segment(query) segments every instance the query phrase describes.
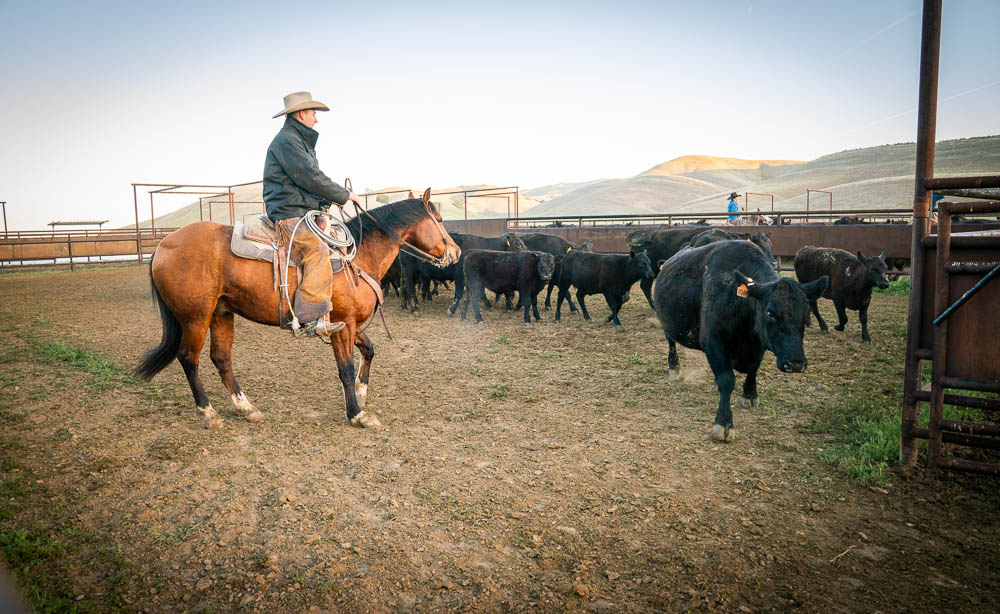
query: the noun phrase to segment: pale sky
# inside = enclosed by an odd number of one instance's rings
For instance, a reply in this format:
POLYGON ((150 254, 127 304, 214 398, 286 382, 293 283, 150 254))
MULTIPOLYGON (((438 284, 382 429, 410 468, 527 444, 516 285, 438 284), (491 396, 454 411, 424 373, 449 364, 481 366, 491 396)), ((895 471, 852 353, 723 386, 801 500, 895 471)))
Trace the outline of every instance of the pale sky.
MULTIPOLYGON (((524 189, 550 183, 630 176, 680 155, 699 154, 759 159, 811 159, 840 150, 915 140, 921 8, 920 0, 600 2, 388 2, 362 3, 178 2, 4 2, 0 7, 0 198, 6 202, 9 228, 38 230, 54 219, 111 219, 116 226, 133 222, 131 182, 232 184, 260 180, 267 146, 281 125, 282 96, 303 89, 333 108, 318 117, 320 167, 339 183, 348 175, 358 190, 396 185, 442 188, 463 184, 519 185, 524 189)), ((994 41, 1000 0, 944 0, 938 140, 1000 133, 1000 46, 994 41)), ((157 215, 190 202, 192 198, 157 199, 157 215)))

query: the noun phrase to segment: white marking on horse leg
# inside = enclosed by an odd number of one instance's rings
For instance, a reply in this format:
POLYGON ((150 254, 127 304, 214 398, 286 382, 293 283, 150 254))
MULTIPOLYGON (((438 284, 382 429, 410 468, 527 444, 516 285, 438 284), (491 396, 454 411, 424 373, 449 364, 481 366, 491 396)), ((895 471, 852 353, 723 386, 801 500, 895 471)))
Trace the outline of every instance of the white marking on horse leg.
POLYGON ((368 428, 381 426, 381 423, 375 415, 374 412, 370 413, 363 410, 352 419, 350 423, 354 426, 363 427, 368 427, 368 428))
POLYGON ((244 414, 248 421, 253 422, 261 421, 263 417, 261 413, 246 396, 244 392, 241 391, 238 395, 236 394, 231 395, 231 399, 235 407, 244 414))
POLYGON ((736 429, 733 427, 726 427, 724 435, 724 441, 730 442, 734 441, 736 434, 736 429))
POLYGON ((359 405, 363 409, 366 405, 366 400, 368 388, 367 384, 361 383, 359 377, 355 382, 355 388, 356 398, 359 405))
POLYGON ((199 407, 196 409, 203 415, 205 426, 206 428, 213 429, 221 428, 223 422, 220 416, 216 413, 210 403, 209 405, 203 408, 199 407))

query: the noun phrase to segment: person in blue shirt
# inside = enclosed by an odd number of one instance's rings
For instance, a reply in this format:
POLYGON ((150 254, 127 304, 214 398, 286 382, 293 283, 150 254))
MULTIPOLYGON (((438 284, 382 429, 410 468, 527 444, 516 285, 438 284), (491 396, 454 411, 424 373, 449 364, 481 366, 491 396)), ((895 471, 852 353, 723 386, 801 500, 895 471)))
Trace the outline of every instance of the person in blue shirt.
POLYGON ((740 197, 739 193, 733 192, 729 195, 728 210, 729 215, 728 222, 732 223, 739 217, 738 214, 740 210, 740 206, 737 201, 740 197))

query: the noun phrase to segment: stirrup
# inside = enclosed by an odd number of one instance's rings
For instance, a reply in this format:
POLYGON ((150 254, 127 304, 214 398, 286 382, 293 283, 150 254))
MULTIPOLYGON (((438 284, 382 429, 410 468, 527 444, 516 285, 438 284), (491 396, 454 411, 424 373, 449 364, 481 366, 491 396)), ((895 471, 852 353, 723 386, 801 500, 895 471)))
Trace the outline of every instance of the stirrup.
POLYGON ((325 315, 324 317, 312 322, 307 323, 301 326, 299 330, 300 334, 303 333, 308 337, 318 337, 330 338, 333 334, 338 332, 345 327, 345 323, 341 321, 331 323, 325 315))

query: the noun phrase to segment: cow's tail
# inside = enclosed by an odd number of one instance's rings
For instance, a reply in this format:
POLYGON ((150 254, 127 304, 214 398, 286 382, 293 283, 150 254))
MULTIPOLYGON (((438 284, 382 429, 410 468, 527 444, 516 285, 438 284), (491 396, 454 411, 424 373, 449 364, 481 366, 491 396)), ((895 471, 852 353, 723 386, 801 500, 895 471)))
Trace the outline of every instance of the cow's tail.
POLYGON ((162 337, 159 345, 148 350, 133 372, 136 376, 148 381, 172 362, 176 356, 181 343, 182 331, 179 321, 163 300, 152 276, 152 266, 154 255, 150 260, 150 284, 153 299, 159 309, 162 326, 162 337))

